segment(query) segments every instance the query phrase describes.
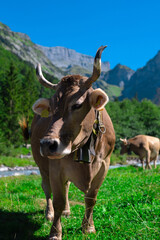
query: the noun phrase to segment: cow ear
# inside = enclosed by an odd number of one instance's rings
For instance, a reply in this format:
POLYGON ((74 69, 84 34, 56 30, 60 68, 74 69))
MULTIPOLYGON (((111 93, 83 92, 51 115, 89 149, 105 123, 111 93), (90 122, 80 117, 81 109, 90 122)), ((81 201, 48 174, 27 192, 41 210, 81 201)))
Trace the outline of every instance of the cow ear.
POLYGON ((37 100, 32 107, 32 109, 34 112, 35 113, 41 116, 42 117, 48 117, 52 114, 51 113, 50 107, 49 100, 44 98, 41 98, 37 100))
POLYGON ((105 106, 108 103, 109 99, 108 95, 102 90, 100 88, 95 90, 91 93, 90 98, 90 104, 97 110, 102 110, 105 106))

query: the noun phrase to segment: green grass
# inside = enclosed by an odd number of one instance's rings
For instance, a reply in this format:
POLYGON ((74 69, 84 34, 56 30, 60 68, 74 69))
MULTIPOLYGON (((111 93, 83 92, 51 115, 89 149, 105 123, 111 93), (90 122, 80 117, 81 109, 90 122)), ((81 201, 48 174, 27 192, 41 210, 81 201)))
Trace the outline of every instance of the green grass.
POLYGON ((22 166, 24 166, 22 167, 31 165, 33 166, 37 166, 34 160, 33 159, 32 155, 31 158, 20 158, 20 155, 24 155, 31 154, 31 148, 28 149, 24 147, 14 148, 12 146, 10 153, 9 152, 8 156, 1 155, 0 158, 0 166, 3 165, 10 167, 22 166))
POLYGON ((127 155, 126 154, 122 155, 121 156, 118 150, 117 152, 113 152, 111 156, 110 163, 110 165, 123 164, 121 165, 127 164, 126 160, 127 162, 127 155))
POLYGON ((122 92, 121 88, 119 86, 113 85, 108 84, 108 87, 111 95, 115 97, 117 97, 121 96, 121 92, 122 92))
POLYGON ((23 166, 21 167, 28 166, 37 166, 34 160, 33 161, 33 156, 32 156, 29 158, 20 158, 20 155, 26 155, 31 154, 31 148, 27 149, 26 147, 20 147, 16 148, 12 146, 10 149, 10 153, 9 151, 8 155, 0 155, 0 166, 3 165, 8 166, 6 167, 10 167, 23 166))
MULTIPOLYGON (((142 168, 127 167, 111 170, 109 170, 108 174, 99 191, 96 205, 94 209, 94 218, 95 226, 97 231, 96 234, 83 235, 81 231, 81 223, 83 218, 84 210, 83 199, 84 201, 84 194, 77 189, 73 184, 71 184, 69 196, 71 207, 71 216, 67 218, 62 217, 63 239, 79 240, 84 239, 133 239, 131 240, 140 239, 159 239, 160 233, 160 175, 160 165, 156 169, 143 171, 142 168)), ((50 231, 51 224, 45 220, 45 197, 40 185, 41 185, 41 180, 40 176, 21 176, 17 177, 0 178, 0 239, 3 240, 17 239, 30 240, 42 240, 46 239, 50 231)))
MULTIPOLYGON (((12 151, 11 152, 12 156, 0 156, 0 166, 3 165, 10 167, 21 166, 27 166, 31 165, 33 166, 37 166, 34 160, 32 155, 31 158, 23 158, 23 159, 19 157, 21 154, 26 155, 29 153, 31 154, 31 149, 21 148, 16 148, 12 151)), ((111 165, 122 164, 122 165, 126 164, 127 156, 126 154, 122 155, 120 155, 119 151, 112 153, 111 158, 111 165)))
POLYGON ((0 156, 0 166, 3 165, 10 167, 23 166, 21 167, 28 166, 37 166, 35 162, 32 157, 28 159, 26 158, 20 159, 22 158, 7 156, 0 156))
MULTIPOLYGON (((0 156, 0 166, 3 165, 10 167, 21 166, 27 166, 31 165, 33 166, 37 166, 34 160, 33 161, 33 157, 29 158, 23 158, 23 159, 19 157, 18 158, 18 154, 16 157, 16 153, 15 151, 15 156, 0 156)), ((126 164, 126 162, 127 156, 125 155, 120 155, 119 152, 117 153, 112 153, 111 159, 111 163, 110 163, 111 165, 122 164, 126 164)))

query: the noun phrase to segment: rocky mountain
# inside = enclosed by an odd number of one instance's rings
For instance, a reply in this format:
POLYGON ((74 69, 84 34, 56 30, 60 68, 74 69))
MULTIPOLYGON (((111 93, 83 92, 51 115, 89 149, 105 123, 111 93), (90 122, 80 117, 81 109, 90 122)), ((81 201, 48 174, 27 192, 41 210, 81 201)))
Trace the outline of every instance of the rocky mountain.
POLYGON ((0 23, 0 45, 5 48, 5 49, 10 51, 18 56, 23 60, 28 62, 35 66, 36 66, 39 61, 42 65, 45 72, 55 76, 58 78, 62 77, 64 73, 61 69, 53 65, 51 62, 39 48, 36 44, 34 44, 26 34, 11 31, 10 28, 2 23, 0 23))
MULTIPOLYGON (((44 47, 36 44, 32 42, 30 38, 26 34, 17 32, 13 32, 9 27, 2 23, 0 23, 0 45, 4 48, 10 51, 16 55, 21 59, 29 63, 35 67, 39 61, 41 63, 43 72, 47 72, 50 76, 54 76, 59 79, 68 74, 79 74, 87 76, 90 76, 93 66, 93 62, 94 58, 90 56, 79 53, 74 50, 61 47, 44 47)), ((102 72, 99 80, 94 83, 94 87, 100 87, 109 94, 110 99, 114 99, 116 97, 120 97, 119 99, 129 98, 130 99, 137 96, 139 100, 146 98, 150 99, 154 102, 160 104, 160 50, 155 57, 149 61, 147 63, 144 67, 139 69, 135 72, 131 69, 124 65, 118 64, 111 70, 109 62, 102 62, 102 72)))
MULTIPOLYGON (((70 49, 63 47, 58 46, 56 47, 47 47, 39 46, 39 47, 41 50, 52 63, 56 66, 67 72, 73 71, 74 68, 75 73, 78 73, 79 70, 83 69, 83 74, 84 74, 86 70, 86 74, 91 73, 93 69, 93 67, 94 57, 79 53, 72 49, 70 49), (75 70, 78 69, 78 71, 75 70)), ((101 66, 102 70, 102 71, 106 72, 110 69, 110 65, 109 62, 102 62, 101 66)))
MULTIPOLYGON (((32 42, 29 36, 23 33, 13 32, 9 27, 4 24, 0 22, 0 45, 5 49, 10 51, 16 55, 21 59, 29 63, 35 67, 39 61, 41 63, 43 72, 47 73, 52 76, 56 77, 59 79, 68 74, 78 74, 86 76, 90 76, 92 72, 93 67, 93 63, 94 57, 78 53, 74 50, 61 47, 44 47, 36 44, 32 42)), ((101 80, 96 82, 93 87, 101 87, 104 91, 108 92, 110 99, 112 99, 119 96, 121 92, 120 88, 116 86, 109 85, 108 83, 103 80, 103 77, 110 68, 109 62, 102 62, 102 75, 101 80)))
POLYGON ((110 84, 116 85, 123 89, 129 81, 131 77, 134 73, 135 71, 126 66, 119 64, 117 64, 113 69, 108 71, 108 72, 103 75, 103 80, 110 84))
MULTIPOLYGON (((0 23, 0 42, 1 46, 17 55, 23 60, 29 62, 35 66, 37 65, 37 61, 41 63, 43 67, 43 71, 44 71, 59 78, 59 79, 63 76, 67 74, 77 74, 90 75, 92 71, 93 67, 93 63, 94 57, 78 53, 74 50, 62 47, 44 47, 33 43, 28 35, 22 33, 10 31, 12 30, 9 27, 2 23, 0 23)), ((102 62, 102 69, 105 73, 111 68, 109 62, 102 62)))
POLYGON ((139 100, 143 100, 141 99, 145 98, 149 99, 156 103, 159 103, 160 101, 160 50, 155 57, 147 62, 147 64, 143 67, 139 69, 133 74, 123 90, 121 99, 127 98, 131 98, 130 99, 136 96, 139 100))

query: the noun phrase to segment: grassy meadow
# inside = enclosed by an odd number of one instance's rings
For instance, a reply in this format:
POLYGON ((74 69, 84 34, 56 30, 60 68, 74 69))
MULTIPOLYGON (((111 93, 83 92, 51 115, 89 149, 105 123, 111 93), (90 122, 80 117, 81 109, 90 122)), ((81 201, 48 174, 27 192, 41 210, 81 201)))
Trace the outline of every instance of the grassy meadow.
MULTIPOLYGON (((30 166, 35 166, 33 167, 37 166, 34 160, 33 159, 32 155, 31 158, 21 158, 18 156, 0 156, 0 166, 3 165, 9 167, 13 167, 11 168, 18 166, 23 166, 21 167, 30 166)), ((116 154, 118 153, 113 153, 111 157, 111 165, 121 164, 123 164, 121 165, 126 164, 126 154, 122 155, 116 154)))
MULTIPOLYGON (((81 231, 81 224, 84 212, 84 194, 80 192, 72 183, 70 188, 69 197, 71 208, 71 214, 68 218, 62 217, 63 239, 79 240, 84 239, 137 239, 159 239, 160 235, 160 165, 156 169, 143 171, 142 168, 137 168, 129 166, 117 169, 109 170, 108 174, 103 183, 99 191, 96 205, 94 209, 94 219, 96 230, 96 234, 91 234, 83 235, 81 231)), ((19 176, 15 177, 0 178, 0 240, 10 240, 15 239, 22 240, 42 240, 47 239, 50 231, 51 223, 46 221, 45 216, 45 197, 41 187, 41 176, 19 176)))
POLYGON ((11 168, 18 166, 19 168, 19 166, 23 167, 28 166, 37 166, 34 160, 33 159, 31 151, 31 148, 27 149, 26 147, 18 147, 20 148, 15 148, 11 149, 7 156, 2 154, 0 157, 0 166, 3 165, 9 167, 13 167, 11 168), (25 157, 29 155, 32 156, 29 158, 25 157), (22 155, 23 155, 23 158, 19 157, 22 155))

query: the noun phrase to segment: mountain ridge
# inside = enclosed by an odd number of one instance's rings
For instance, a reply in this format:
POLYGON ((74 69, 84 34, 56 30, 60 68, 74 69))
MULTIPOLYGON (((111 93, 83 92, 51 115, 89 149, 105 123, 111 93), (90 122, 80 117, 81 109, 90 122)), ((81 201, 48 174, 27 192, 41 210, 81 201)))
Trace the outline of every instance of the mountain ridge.
MULTIPOLYGON (((6 25, 0 22, 0 43, 2 47, 10 51, 18 56, 23 60, 31 64, 35 67, 38 62, 41 63, 43 72, 49 74, 50 76, 54 76, 60 80, 64 76, 70 74, 77 74, 89 77, 92 73, 94 57, 79 53, 72 49, 68 49, 64 47, 56 46, 58 47, 47 47, 41 46, 32 42, 30 38, 27 34, 18 32, 14 32, 6 25)), ((124 65, 118 64, 112 69, 110 69, 110 65, 108 61, 106 62, 102 62, 102 70, 101 75, 98 81, 93 84, 94 87, 100 87, 109 94, 110 99, 119 98, 119 100, 123 100, 125 98, 131 99, 137 96, 140 101, 144 98, 149 99, 158 104, 160 104, 160 51, 159 51, 153 58, 148 61, 144 67, 140 68, 135 71, 124 65)))
MULTIPOLYGON (((46 56, 42 50, 43 46, 40 46, 32 42, 29 36, 24 33, 14 32, 6 25, 0 22, 0 43, 3 48, 13 53, 22 59, 22 60, 27 62, 34 66, 34 69, 39 61, 41 63, 43 72, 48 74, 59 79, 60 80, 64 76, 71 74, 77 74, 89 77, 92 74, 94 57, 83 54, 78 53, 74 50, 62 47, 58 48, 64 51, 64 48, 67 56, 68 56, 69 60, 63 68, 58 67, 59 65, 56 66, 53 61, 46 56), (72 57, 69 58, 69 56, 72 52, 72 57), (72 58, 74 53, 74 59, 72 58), (80 58, 80 63, 79 61, 80 58)), ((110 99, 114 99, 114 97, 118 97, 122 91, 115 86, 111 86, 104 81, 100 76, 101 81, 97 81, 97 82, 93 84, 93 87, 101 87, 104 91, 108 92, 110 99)), ((107 72, 110 67, 109 62, 102 63, 102 76, 107 72)), ((62 57, 63 59, 63 64, 65 60, 65 55, 62 55, 59 61, 59 64, 62 64, 62 57)), ((54 48, 53 46, 52 52, 54 48)))
MULTIPOLYGON (((54 75, 60 79, 67 73, 69 73, 69 69, 73 69, 79 65, 79 74, 83 71, 84 76, 92 73, 94 57, 76 52, 75 50, 62 47, 46 47, 33 43, 28 35, 24 33, 16 32, 12 31, 8 26, 0 22, 0 42, 2 46, 6 49, 11 51, 17 55, 24 60, 30 62, 35 66, 37 65, 37 62, 40 62, 43 68, 43 71, 52 75, 54 75)), ((109 62, 102 62, 102 69, 105 73, 111 68, 109 62)), ((75 74, 78 74, 76 71, 75 74)))
MULTIPOLYGON (((46 47, 38 45, 39 47, 45 55, 49 58, 52 63, 58 67, 62 68, 65 72, 68 68, 70 68, 74 66, 78 66, 83 68, 91 72, 92 72, 94 60, 94 57, 84 54, 79 53, 77 52, 73 49, 66 48, 61 46, 51 47, 46 47)), ((101 67, 102 71, 107 72, 109 69, 110 71, 110 65, 108 61, 101 63, 101 67)))
POLYGON ((108 71, 108 72, 104 74, 103 78, 107 83, 111 84, 116 85, 123 89, 129 81, 131 77, 135 72, 135 71, 124 65, 118 64, 113 68, 113 69, 108 71))
POLYGON ((149 99, 157 104, 158 104, 160 103, 159 98, 160 91, 159 93, 160 84, 160 51, 158 51, 158 52, 153 58, 148 61, 144 67, 138 69, 131 77, 129 81, 124 89, 122 93, 123 93, 122 97, 119 99, 130 98, 130 99, 136 96, 139 100, 141 100, 145 98, 149 99))
POLYGON ((31 41, 29 36, 23 33, 15 32, 11 31, 9 27, 2 23, 0 23, 0 40, 1 46, 17 55, 18 56, 23 60, 31 63, 34 67, 36 66, 38 62, 40 62, 45 72, 51 75, 55 75, 57 78, 61 78, 63 75, 63 71, 52 64, 48 58, 40 51, 36 44, 35 44, 31 41))

